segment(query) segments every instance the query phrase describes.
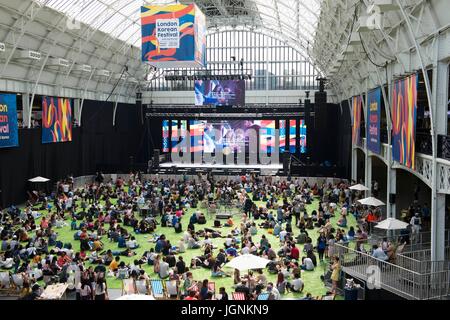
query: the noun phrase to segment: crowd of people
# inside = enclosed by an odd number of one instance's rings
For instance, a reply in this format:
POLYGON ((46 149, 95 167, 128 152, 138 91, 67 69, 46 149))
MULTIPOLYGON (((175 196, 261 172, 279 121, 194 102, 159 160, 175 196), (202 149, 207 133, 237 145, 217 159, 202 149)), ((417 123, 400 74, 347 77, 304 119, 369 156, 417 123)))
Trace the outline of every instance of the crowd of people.
MULTIPOLYGON (((76 290, 78 299, 91 299, 102 300, 108 298, 107 277, 150 281, 150 273, 143 268, 150 265, 160 278, 174 281, 180 286, 182 299, 214 299, 214 294, 208 286, 208 281, 193 281, 193 270, 200 268, 210 270, 211 278, 228 277, 233 278, 233 291, 244 293, 247 299, 256 299, 263 292, 268 292, 271 299, 278 299, 290 292, 303 292, 305 285, 301 272, 314 271, 320 262, 329 266, 332 284, 332 293, 336 294, 341 278, 341 264, 334 251, 334 243, 347 244, 354 240, 357 250, 362 250, 372 224, 379 219, 380 212, 356 205, 355 200, 360 195, 351 192, 347 183, 311 185, 305 180, 293 179, 289 181, 273 177, 243 176, 238 180, 217 179, 200 177, 194 181, 185 178, 178 181, 156 178, 146 181, 138 174, 131 174, 127 182, 120 178, 106 182, 100 173, 94 182, 78 189, 73 189, 73 181, 69 179, 59 183, 56 191, 50 197, 40 192, 34 204, 29 202, 23 210, 13 206, 0 213, 0 231, 1 241, 0 268, 22 275, 24 296, 29 298, 38 296, 40 279, 46 284, 54 282, 73 282, 71 289, 76 290), (241 254, 253 254, 270 260, 266 268, 269 273, 276 275, 277 282, 270 282, 262 270, 253 270, 242 276, 238 270, 229 273, 223 266, 232 259, 241 254), (217 221, 213 227, 205 227, 209 217, 206 209, 222 201, 230 202, 240 210, 239 217, 232 216, 222 225, 217 221), (58 237, 58 228, 69 227, 73 234, 73 241, 63 243, 58 237), (179 236, 177 242, 173 244, 165 235, 171 227, 179 236), (184 261, 183 254, 188 250, 197 250, 198 254, 189 261, 184 261), (359 224, 349 227, 348 214, 354 214, 359 224), (306 206, 313 203, 314 197, 320 200, 316 209, 308 211, 306 206), (148 243, 139 243, 135 238, 141 234, 147 235, 148 243), (319 235, 315 240, 308 235, 315 229, 319 235), (269 242, 268 235, 275 236, 280 243, 269 242), (114 243, 115 250, 105 249, 106 243, 114 243), (337 216, 337 225, 331 224, 331 218, 337 216), (136 252, 138 248, 145 249, 143 255, 136 252), (220 245, 213 239, 220 238, 220 245), (260 241, 256 241, 256 235, 260 235, 260 241)), ((229 299, 225 287, 219 289, 220 299, 229 299)), ((308 292, 304 298, 313 298, 308 292)))

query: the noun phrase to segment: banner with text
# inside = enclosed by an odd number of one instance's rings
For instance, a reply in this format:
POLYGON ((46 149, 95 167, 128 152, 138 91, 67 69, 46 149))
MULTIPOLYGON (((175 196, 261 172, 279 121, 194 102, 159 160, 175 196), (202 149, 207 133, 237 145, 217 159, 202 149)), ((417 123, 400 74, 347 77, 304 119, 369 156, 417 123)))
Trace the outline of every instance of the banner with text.
POLYGON ((147 62, 159 68, 202 67, 206 67, 206 20, 205 16, 195 4, 186 5, 180 4, 174 4, 165 6, 151 5, 141 7, 142 43, 142 58, 143 62, 147 62))
POLYGON ((367 123, 366 127, 367 147, 369 150, 379 155, 381 151, 380 130, 381 104, 381 88, 377 88, 369 92, 368 94, 367 123))
POLYGON ((11 147, 18 146, 18 132, 17 109, 17 99, 15 94, 0 94, 0 148, 11 147))

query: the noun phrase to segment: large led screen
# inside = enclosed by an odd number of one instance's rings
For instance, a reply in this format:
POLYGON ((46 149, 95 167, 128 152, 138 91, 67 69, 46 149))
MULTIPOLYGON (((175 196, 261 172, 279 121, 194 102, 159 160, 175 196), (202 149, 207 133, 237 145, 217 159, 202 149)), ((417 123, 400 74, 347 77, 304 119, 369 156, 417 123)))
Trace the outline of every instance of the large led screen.
POLYGON ((195 106, 207 106, 211 105, 216 106, 245 106, 245 80, 195 80, 195 106))

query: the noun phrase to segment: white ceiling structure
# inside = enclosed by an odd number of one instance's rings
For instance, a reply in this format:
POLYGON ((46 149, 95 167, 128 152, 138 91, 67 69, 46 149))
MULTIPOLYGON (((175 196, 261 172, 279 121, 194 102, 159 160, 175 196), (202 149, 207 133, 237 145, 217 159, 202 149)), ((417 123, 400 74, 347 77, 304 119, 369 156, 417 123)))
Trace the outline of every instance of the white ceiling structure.
MULTIPOLYGON (((113 89, 117 99, 123 101, 130 97, 134 100, 134 92, 137 86, 148 78, 149 66, 142 64, 140 60, 140 7, 144 4, 173 4, 177 1, 161 0, 156 1, 128 0, 27 0, 22 1, 0 0, 0 42, 5 44, 5 51, 0 53, 0 89, 38 94, 47 94, 105 100, 113 89), (29 54, 40 54, 40 59, 29 59, 29 54), (128 66, 128 71, 124 72, 124 65, 128 66)), ((320 12, 321 0, 203 0, 195 2, 207 16, 209 33, 226 28, 245 28, 265 33, 283 40, 309 59, 320 12)), ((190 3, 193 1, 180 1, 180 3, 190 3)))
MULTIPOLYGON (((140 7, 144 4, 173 4, 177 1, 163 0, 20 0, 0 0, 0 44, 4 44, 4 51, 0 50, 0 90, 104 100, 114 94, 114 100, 133 102, 137 87, 147 80, 150 67, 141 62, 140 43, 141 39, 140 22, 140 7)), ((349 98, 353 94, 360 94, 365 88, 360 85, 369 82, 369 88, 386 83, 386 77, 383 70, 367 61, 371 60, 381 67, 387 63, 392 66, 391 75, 408 73, 419 67, 411 53, 415 43, 408 31, 408 19, 413 25, 418 37, 421 41, 448 25, 450 2, 445 0, 234 0, 200 0, 195 2, 206 15, 210 33, 230 28, 255 30, 283 40, 310 60, 322 74, 330 79, 329 87, 338 101, 349 98), (368 15, 366 11, 374 3, 392 3, 382 8, 392 8, 383 13, 382 29, 368 30, 359 29, 361 19, 368 15), (371 51, 370 60, 365 51, 371 51)), ((192 1, 178 1, 182 3, 192 3, 192 1)))

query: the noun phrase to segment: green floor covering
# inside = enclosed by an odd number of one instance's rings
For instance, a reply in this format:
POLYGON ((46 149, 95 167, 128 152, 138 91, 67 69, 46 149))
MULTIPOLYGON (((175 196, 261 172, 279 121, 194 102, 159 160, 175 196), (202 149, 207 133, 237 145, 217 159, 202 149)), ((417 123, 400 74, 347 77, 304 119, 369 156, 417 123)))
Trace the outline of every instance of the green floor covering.
MULTIPOLYGON (((326 264, 321 262, 314 271, 303 271, 302 275, 305 285, 304 291, 300 294, 294 293, 283 295, 283 299, 301 298, 308 292, 315 296, 320 296, 326 293, 326 289, 320 277, 324 272, 326 264)), ((206 269, 196 269, 191 271, 195 280, 209 279, 216 283, 216 288, 224 286, 229 293, 233 292, 233 278, 217 278, 211 279, 211 272, 206 269)), ((128 263, 141 256, 146 251, 155 246, 154 243, 148 242, 150 235, 135 235, 131 227, 126 227, 139 243, 140 247, 136 249, 137 255, 133 257, 121 257, 121 261, 128 263)), ((71 242, 75 251, 79 250, 79 241, 75 241, 73 238, 74 231, 70 231, 70 221, 67 221, 68 225, 62 228, 56 229, 58 235, 58 239, 64 243, 71 242)), ((258 244, 262 235, 265 234, 275 251, 280 250, 280 241, 264 229, 258 228, 258 233, 254 238, 254 242, 258 244)), ((183 233, 177 235, 172 227, 157 227, 156 234, 165 234, 172 244, 176 245, 183 233)), ((189 265, 191 258, 203 254, 201 249, 191 249, 182 254, 185 262, 189 265)), ((107 277, 108 288, 121 289, 121 281, 112 277, 107 277)), ((116 243, 111 243, 106 237, 102 237, 102 241, 105 245, 104 249, 119 250, 116 243)), ((189 209, 182 219, 183 228, 187 227, 189 218, 194 211, 199 209, 189 209)), ((151 278, 158 278, 157 274, 153 273, 153 266, 144 265, 144 268, 151 278)), ((307 230, 315 245, 318 235, 318 228, 312 230, 307 230)), ((306 206, 309 213, 317 209, 319 200, 315 199, 312 204, 306 206)), ((218 238, 213 240, 215 247, 223 247, 223 243, 224 239, 218 238)), ((348 225, 356 226, 356 221, 352 215, 348 215, 348 225)), ((276 276, 264 271, 269 281, 276 283, 276 276)), ((233 218, 235 225, 240 225, 241 214, 236 214, 233 218)), ((214 219, 208 219, 207 224, 202 226, 198 225, 196 229, 204 227, 212 227, 214 219)), ((339 214, 330 220, 335 228, 339 218, 339 214)), ((225 236, 231 228, 221 227, 220 232, 225 236)), ((298 236, 299 228, 294 228, 294 236, 298 236)), ((264 202, 256 202, 257 206, 265 206, 264 202)), ((300 249, 303 250, 303 245, 300 245, 300 249)), ((217 249, 213 252, 217 255, 217 249)), ((115 204, 115 200, 111 201, 115 204)))

